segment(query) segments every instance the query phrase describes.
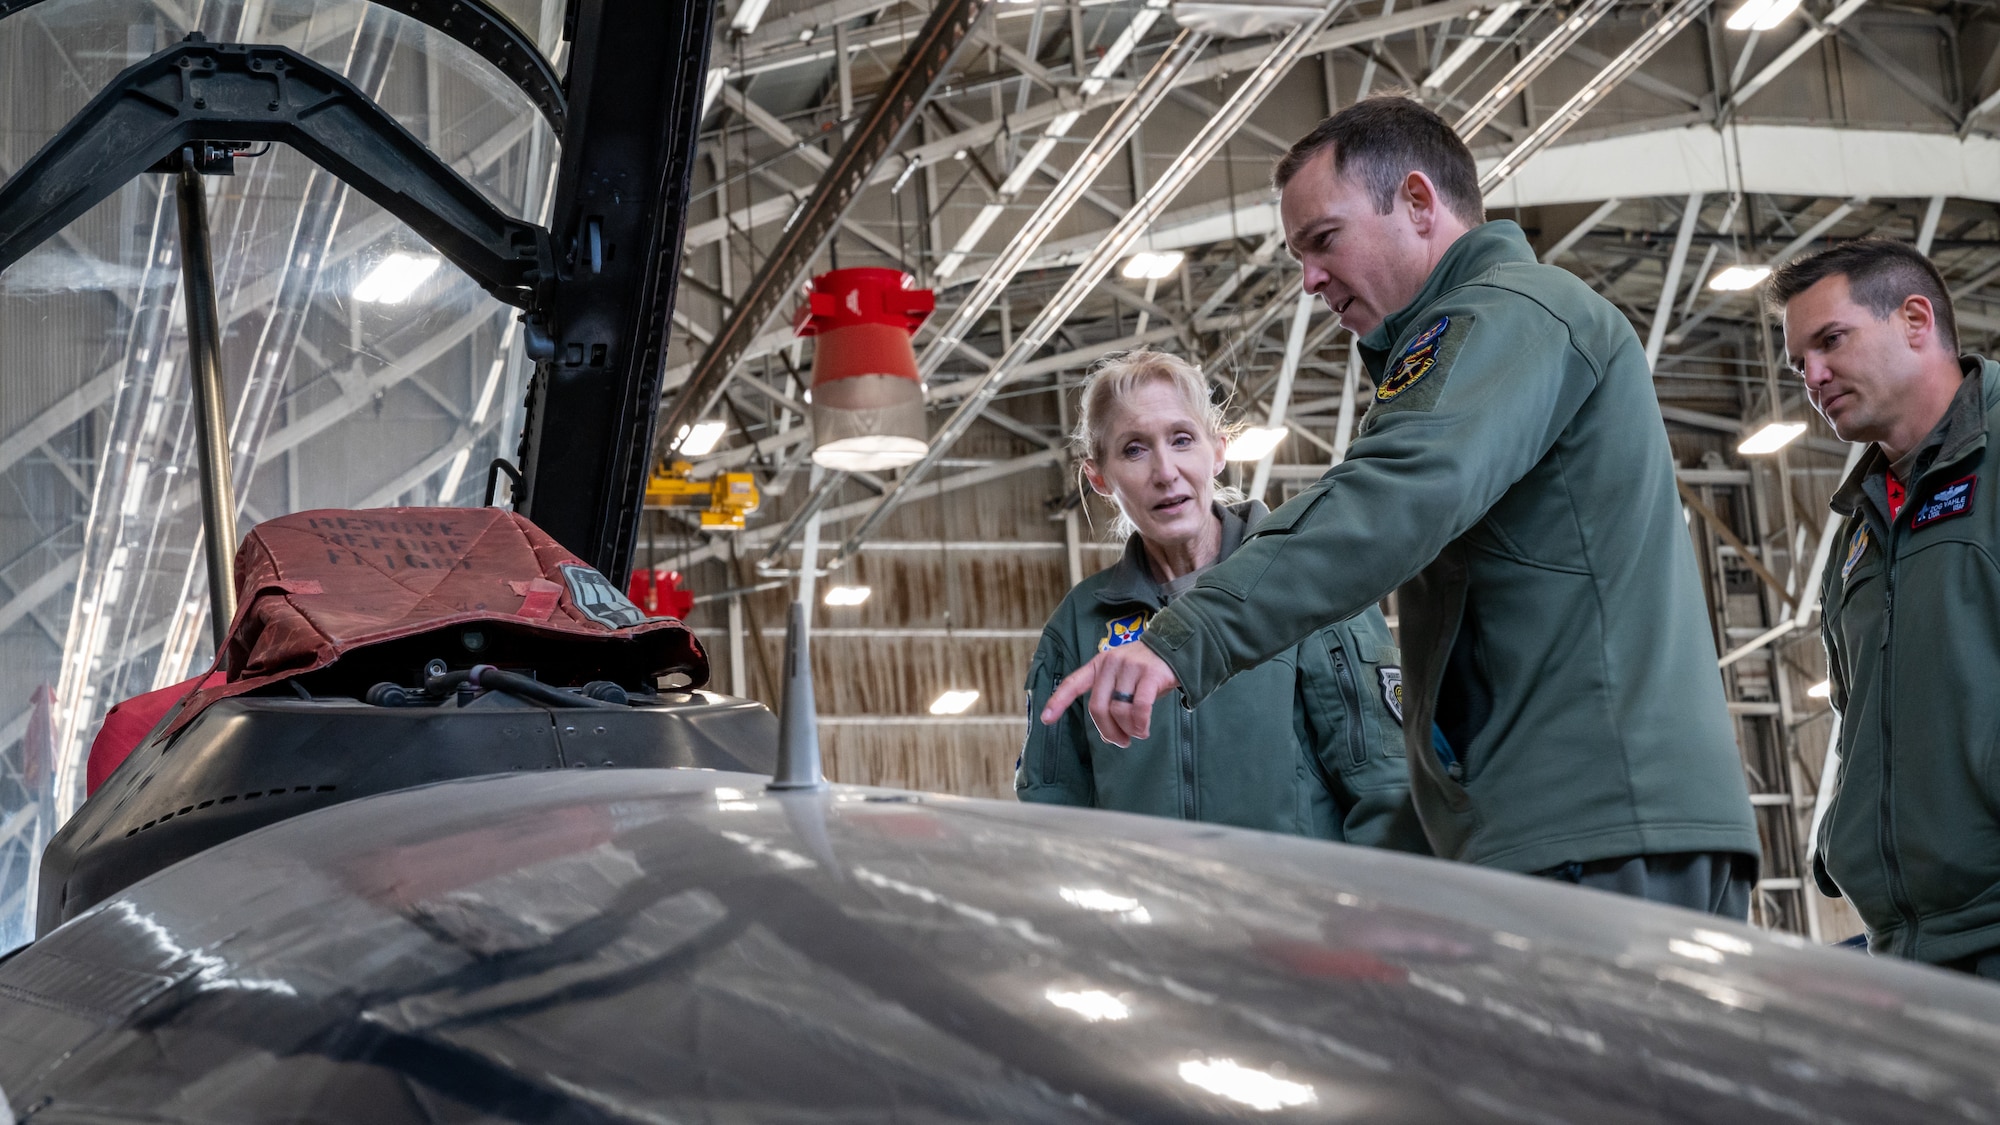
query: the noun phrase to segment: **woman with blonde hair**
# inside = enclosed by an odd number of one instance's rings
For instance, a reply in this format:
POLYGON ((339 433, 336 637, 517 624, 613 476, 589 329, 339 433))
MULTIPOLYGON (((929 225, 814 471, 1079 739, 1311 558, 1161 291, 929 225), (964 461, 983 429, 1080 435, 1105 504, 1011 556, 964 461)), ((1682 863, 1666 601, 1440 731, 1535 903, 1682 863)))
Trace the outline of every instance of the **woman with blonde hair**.
POLYGON ((1191 712, 1169 695, 1156 703, 1152 736, 1120 749, 1101 740, 1081 700, 1048 727, 1035 720, 1061 678, 1103 649, 1138 641, 1152 615, 1189 587, 1206 568, 1235 551, 1268 509, 1217 485, 1229 432, 1198 368, 1170 354, 1142 350, 1107 358, 1086 381, 1073 440, 1089 486, 1116 503, 1127 545, 1117 564, 1077 584, 1044 629, 1027 681, 1029 732, 1017 769, 1016 790, 1021 800, 1091 806, 1427 852, 1410 800, 1400 724, 1400 661, 1382 614, 1376 609, 1316 633, 1292 650, 1231 680, 1191 712))

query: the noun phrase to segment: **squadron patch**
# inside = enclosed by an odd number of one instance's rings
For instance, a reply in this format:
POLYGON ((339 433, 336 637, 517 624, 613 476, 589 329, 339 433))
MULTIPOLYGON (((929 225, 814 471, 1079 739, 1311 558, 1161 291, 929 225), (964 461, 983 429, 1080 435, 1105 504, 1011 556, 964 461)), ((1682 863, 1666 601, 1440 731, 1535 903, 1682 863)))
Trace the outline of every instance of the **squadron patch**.
POLYGON ((1429 412, 1436 409, 1475 323, 1475 314, 1461 310, 1440 318, 1409 341, 1385 366, 1359 432, 1366 434, 1398 412, 1429 412))
POLYGON ((1393 371, 1386 375, 1376 390, 1376 400, 1386 403, 1408 390, 1436 367, 1443 339, 1451 323, 1451 318, 1443 317, 1411 341, 1400 357, 1393 371))
POLYGON ((1137 642, 1144 633, 1150 615, 1143 612, 1113 619, 1108 623, 1106 635, 1101 639, 1098 648, 1099 652, 1137 642))
POLYGON ((1864 524, 1858 526, 1851 538, 1848 550, 1842 565, 1841 576, 1844 583, 1865 555, 1869 540, 1868 527, 1864 524))
POLYGON ((562 564, 557 567, 567 583, 573 605, 588 618, 611 629, 629 628, 644 623, 646 615, 596 569, 580 564, 562 564))
POLYGON ((1947 484, 1934 494, 1917 509, 1911 521, 1912 530, 1946 519, 1970 514, 1976 483, 1976 473, 1947 484))
POLYGON ((1403 684, 1402 671, 1399 666, 1384 665, 1378 668, 1383 697, 1386 705, 1400 726, 1404 722, 1403 701, 1403 684))

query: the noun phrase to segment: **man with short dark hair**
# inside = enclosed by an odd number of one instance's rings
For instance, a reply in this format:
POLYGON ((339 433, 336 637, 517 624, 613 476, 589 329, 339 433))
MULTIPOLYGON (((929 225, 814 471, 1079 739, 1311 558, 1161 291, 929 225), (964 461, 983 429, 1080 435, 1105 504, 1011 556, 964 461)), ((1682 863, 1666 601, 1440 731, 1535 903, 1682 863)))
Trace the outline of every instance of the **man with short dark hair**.
POLYGON ((1189 705, 1325 624, 1350 617, 1400 585, 1402 682, 1370 685, 1396 697, 1412 771, 1412 794, 1431 845, 1440 856, 1533 873, 1744 919, 1760 847, 1674 480, 1674 470, 1643 350, 1625 317, 1570 273, 1538 263, 1516 224, 1484 221, 1472 154, 1436 114, 1406 97, 1373 97, 1339 112, 1298 143, 1277 167, 1281 217, 1305 282, 1355 333, 1376 387, 1373 404, 1344 462, 1268 518, 1242 546, 1150 622, 1141 644, 1111 649, 1067 677, 1041 716, 1048 723, 1085 692, 1100 732, 1118 746, 1146 734, 1154 697, 1178 685, 1189 705))
POLYGON ((1822 634, 1828 653, 1833 703, 1840 716, 1838 788, 1820 826, 1814 875, 1827 895, 1848 897, 1866 924, 1871 950, 2000 978, 2000 697, 1991 684, 2000 663, 2000 566, 2000 506, 1983 483, 1989 436, 2000 423, 2000 376, 1991 360, 1959 354, 1950 297, 1936 268, 1911 246, 1868 238, 1784 266, 1772 277, 1767 299, 1783 314, 1787 352, 1813 403, 1842 439, 1869 447, 1831 502, 1843 521, 1822 581, 1822 634))

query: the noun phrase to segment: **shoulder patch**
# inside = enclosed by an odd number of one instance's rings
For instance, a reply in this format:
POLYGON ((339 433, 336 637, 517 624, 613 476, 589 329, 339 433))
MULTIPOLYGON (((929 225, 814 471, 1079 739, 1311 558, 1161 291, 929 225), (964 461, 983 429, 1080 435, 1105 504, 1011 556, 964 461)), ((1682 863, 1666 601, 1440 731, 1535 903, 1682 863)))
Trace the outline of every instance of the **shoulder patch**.
POLYGON ((1445 316, 1418 335, 1404 349, 1393 370, 1387 373, 1375 394, 1376 400, 1386 402, 1408 390, 1436 367, 1441 342, 1451 323, 1451 317, 1445 316))
POLYGON ((1870 536, 1867 524, 1859 524, 1852 536, 1841 570, 1842 581, 1846 580, 1865 555, 1870 536))
POLYGON ((1441 317, 1410 340, 1384 372, 1363 425, 1363 432, 1383 415, 1404 410, 1428 412, 1435 408, 1456 359, 1473 325, 1474 314, 1460 312, 1441 317))
POLYGON ((1404 722, 1403 703, 1403 688, 1402 669, 1398 666, 1384 665, 1377 668, 1383 696, 1386 705, 1399 725, 1404 722))
POLYGON ((1144 632, 1150 617, 1147 613, 1142 612, 1112 619, 1107 625, 1107 632, 1098 645, 1099 652, 1137 642, 1144 632))
POLYGON ((1943 486, 1919 507, 1913 515, 1911 522, 1912 530, 1946 519, 1970 514, 1977 482, 1976 474, 1971 474, 1943 486))

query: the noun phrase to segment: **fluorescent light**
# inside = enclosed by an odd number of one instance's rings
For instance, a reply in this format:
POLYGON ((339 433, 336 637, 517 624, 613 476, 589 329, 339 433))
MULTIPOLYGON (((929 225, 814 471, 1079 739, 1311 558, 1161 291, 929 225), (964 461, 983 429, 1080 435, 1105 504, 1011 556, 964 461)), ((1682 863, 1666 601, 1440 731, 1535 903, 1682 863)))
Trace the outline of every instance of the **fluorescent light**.
POLYGON ((1799 0, 1749 0, 1728 17, 1725 26, 1731 30, 1742 31, 1746 30, 1765 31, 1775 28, 1793 13, 1799 6, 1799 0))
POLYGON ((965 713, 978 699, 981 694, 975 690, 967 690, 947 689, 929 706, 929 712, 933 715, 953 715, 965 713))
POLYGON ((726 431, 726 423, 719 421, 709 421, 681 427, 673 447, 675 452, 687 456, 702 456, 712 452, 726 431))
POLYGON ((1181 251, 1141 252, 1128 259, 1121 272, 1126 279, 1158 280, 1171 276, 1181 265, 1185 256, 1181 251))
POLYGON ((831 606, 856 606, 865 602, 873 591, 869 586, 856 586, 838 585, 829 588, 823 598, 824 604, 831 606))
POLYGON ((1830 680, 1823 680, 1808 688, 1806 694, 1809 698, 1820 699, 1829 699, 1831 692, 1830 680))
POLYGON ((1264 1112, 1313 1103, 1317 1100, 1313 1087, 1242 1066, 1230 1058, 1185 1061, 1179 1065, 1179 1075, 1185 1081, 1202 1089, 1264 1112))
POLYGON ((375 266, 356 286, 353 292, 354 300, 366 303, 399 304, 409 299, 420 284, 431 276, 442 265, 439 258, 428 256, 414 256, 398 252, 391 254, 375 266))
POLYGON ((1708 288, 1717 291, 1742 291, 1752 288, 1766 279, 1772 272, 1769 266, 1752 266, 1732 265, 1720 271, 1712 277, 1708 283, 1708 288))
POLYGON ((1287 434, 1287 428, 1282 426, 1272 427, 1249 427, 1230 440, 1225 448, 1225 459, 1233 461, 1259 461, 1272 453, 1287 434))
POLYGON ((1130 1013, 1127 1005, 1109 993, 1099 990, 1067 991, 1051 988, 1044 995, 1055 1006, 1074 1012, 1089 1022, 1108 1020, 1117 1021, 1127 1019, 1130 1013))
POLYGON ((1738 447, 1738 452, 1746 455, 1771 454, 1788 444, 1802 434, 1806 428, 1804 423, 1773 422, 1767 425, 1745 440, 1738 447))
POLYGON ((742 0, 730 22, 730 29, 747 36, 755 31, 768 6, 769 0, 742 0))

